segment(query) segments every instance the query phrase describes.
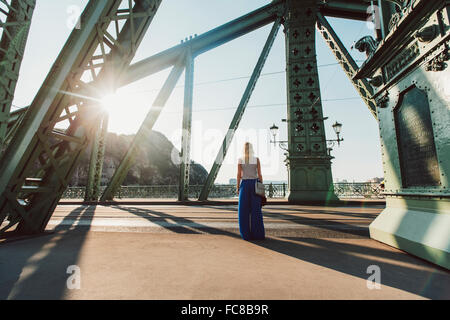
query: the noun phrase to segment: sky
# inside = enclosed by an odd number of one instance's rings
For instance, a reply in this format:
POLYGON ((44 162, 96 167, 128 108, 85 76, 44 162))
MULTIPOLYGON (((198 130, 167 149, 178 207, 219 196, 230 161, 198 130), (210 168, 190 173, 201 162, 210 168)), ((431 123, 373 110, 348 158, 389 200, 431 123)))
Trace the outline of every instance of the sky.
MULTIPOLYGON (((272 26, 268 25, 242 37, 195 58, 191 159, 210 169, 272 26)), ((317 54, 324 117, 329 117, 325 122, 327 139, 336 139, 331 125, 337 121, 343 124, 342 135, 344 142, 332 151, 333 158, 332 167, 333 179, 360 182, 383 175, 379 133, 377 123, 319 34, 317 34, 317 54)), ((264 180, 280 181, 287 180, 284 151, 276 145, 270 144, 269 127, 274 123, 280 128, 277 140, 287 140, 287 126, 282 120, 286 118, 285 39, 281 28, 270 53, 226 158, 215 183, 226 183, 236 176, 237 158, 241 156, 244 141, 252 142, 261 161, 264 180)), ((229 0, 163 0, 159 10, 150 27, 134 59, 133 63, 176 45, 183 39, 195 34, 201 34, 267 4, 270 0, 233 1, 229 0)), ((71 31, 76 13, 84 9, 88 0, 39 0, 36 7, 15 96, 14 105, 20 107, 30 105, 71 31)), ((109 131, 121 134, 132 134, 137 131, 171 69, 168 69, 120 89, 113 98, 115 102, 107 107, 110 111, 109 131)), ((181 144, 181 135, 184 74, 183 75, 153 129, 162 133, 179 149, 181 144)), ((354 59, 361 63, 365 59, 365 55, 350 47, 363 36, 373 34, 369 24, 365 22, 333 18, 327 18, 354 59)))

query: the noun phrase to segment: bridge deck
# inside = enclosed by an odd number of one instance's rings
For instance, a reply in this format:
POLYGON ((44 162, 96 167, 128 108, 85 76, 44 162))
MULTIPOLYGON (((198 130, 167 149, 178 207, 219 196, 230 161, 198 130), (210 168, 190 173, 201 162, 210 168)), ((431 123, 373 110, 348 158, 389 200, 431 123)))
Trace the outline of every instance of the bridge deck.
POLYGON ((268 240, 248 242, 239 239, 236 205, 204 206, 154 205, 132 205, 116 204, 111 206, 59 205, 49 224, 48 234, 28 239, 4 240, 0 245, 0 298, 133 299, 399 299, 450 298, 450 274, 441 268, 368 238, 368 225, 382 210, 384 206, 359 207, 355 206, 339 207, 302 206, 270 204, 263 209, 268 240), (66 284, 68 275, 66 271, 69 265, 78 265, 81 269, 81 290, 68 290, 66 284), (371 265, 378 265, 381 270, 381 290, 369 290, 366 285, 367 269, 371 265))

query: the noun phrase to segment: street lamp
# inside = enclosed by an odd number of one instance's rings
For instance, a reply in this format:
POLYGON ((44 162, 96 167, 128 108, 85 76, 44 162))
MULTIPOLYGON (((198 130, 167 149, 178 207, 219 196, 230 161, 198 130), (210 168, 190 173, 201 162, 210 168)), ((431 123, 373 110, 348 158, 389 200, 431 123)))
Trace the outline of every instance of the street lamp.
MULTIPOLYGON (((333 147, 334 147, 336 143, 336 141, 339 147, 340 143, 345 140, 344 139, 340 137, 340 136, 342 129, 342 124, 336 121, 332 126, 333 129, 337 136, 337 139, 326 140, 328 146, 327 150, 329 155, 333 147)), ((279 127, 274 124, 269 128, 272 136, 273 136, 273 140, 269 142, 275 145, 279 144, 280 148, 286 151, 288 151, 288 146, 287 148, 288 141, 277 141, 276 138, 278 134, 279 127)), ((287 120, 282 120, 285 121, 287 120)))
POLYGON ((274 144, 274 145, 278 144, 281 149, 285 151, 288 151, 288 149, 287 145, 288 141, 277 141, 276 138, 278 133, 279 127, 274 124, 270 127, 270 131, 274 139, 269 142, 274 144))
POLYGON ((342 124, 336 121, 332 126, 332 127, 335 132, 337 136, 337 139, 331 140, 326 140, 328 145, 327 149, 328 153, 328 155, 332 155, 331 154, 332 149, 335 145, 337 141, 338 146, 340 146, 340 143, 345 140, 344 139, 340 137, 341 132, 342 128, 342 124))
POLYGON ((270 127, 270 131, 275 140, 276 137, 279 129, 279 127, 274 124, 272 124, 274 125, 270 127))
POLYGON ((337 142, 338 142, 338 146, 340 145, 340 141, 341 143, 344 139, 342 138, 341 140, 340 135, 342 128, 342 124, 336 121, 332 126, 337 136, 337 140, 333 140, 337 142))

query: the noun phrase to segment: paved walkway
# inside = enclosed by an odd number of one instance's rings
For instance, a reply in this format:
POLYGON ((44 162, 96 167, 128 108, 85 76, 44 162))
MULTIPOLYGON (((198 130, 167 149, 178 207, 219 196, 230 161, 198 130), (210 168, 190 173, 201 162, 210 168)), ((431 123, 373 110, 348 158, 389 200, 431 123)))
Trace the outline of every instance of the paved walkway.
POLYGON ((264 219, 268 238, 264 241, 245 242, 239 238, 236 205, 201 206, 154 205, 150 206, 118 205, 108 207, 59 205, 48 226, 48 234, 28 239, 0 242, 0 299, 239 299, 450 299, 450 273, 427 262, 368 238, 367 226, 382 210, 382 206, 358 207, 333 207, 274 205, 264 207, 264 219), (81 290, 67 289, 67 267, 77 265, 81 272, 81 290), (381 273, 381 289, 367 289, 367 268, 372 265, 379 266, 381 273))

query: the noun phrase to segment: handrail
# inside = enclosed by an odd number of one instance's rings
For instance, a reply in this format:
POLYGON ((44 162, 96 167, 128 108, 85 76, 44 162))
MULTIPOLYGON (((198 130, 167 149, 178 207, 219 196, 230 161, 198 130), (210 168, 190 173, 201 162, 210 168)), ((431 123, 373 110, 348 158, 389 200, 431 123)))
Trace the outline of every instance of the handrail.
MULTIPOLYGON (((177 198, 178 194, 178 185, 150 185, 146 186, 121 186, 117 193, 117 198, 139 198, 143 199, 158 198, 177 198)), ((380 199, 384 198, 383 191, 378 183, 372 182, 357 182, 345 183, 342 182, 338 183, 334 183, 334 191, 339 198, 365 198, 380 199)), ((232 198, 237 197, 236 190, 236 185, 230 184, 215 184, 212 189, 210 194, 210 198, 232 198)), ((288 185, 285 183, 265 183, 267 198, 286 198, 288 194, 288 185)), ((68 187, 63 196, 63 199, 84 199, 85 187, 68 187)), ((204 185, 190 185, 189 197, 193 199, 198 198, 203 186, 204 185)), ((101 187, 102 192, 105 186, 101 187)))

